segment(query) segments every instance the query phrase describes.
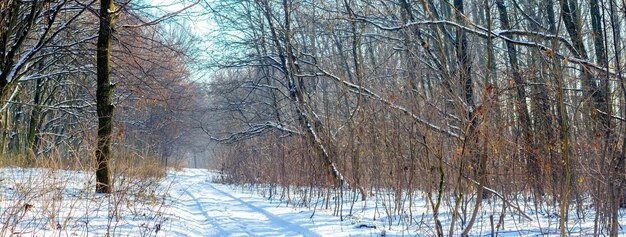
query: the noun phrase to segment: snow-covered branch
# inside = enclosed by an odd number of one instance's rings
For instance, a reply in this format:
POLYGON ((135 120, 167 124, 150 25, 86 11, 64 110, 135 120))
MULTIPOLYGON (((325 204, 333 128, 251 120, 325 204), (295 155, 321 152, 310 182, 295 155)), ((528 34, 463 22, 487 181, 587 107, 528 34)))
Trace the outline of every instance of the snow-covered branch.
POLYGON ((354 20, 365 22, 379 29, 387 31, 396 31, 407 28, 417 26, 424 26, 441 25, 455 27, 473 35, 485 38, 492 38, 494 37, 516 45, 530 47, 538 49, 546 53, 548 56, 558 58, 605 74, 609 74, 616 77, 621 77, 621 73, 606 67, 601 66, 591 62, 591 60, 568 56, 565 54, 543 44, 533 41, 515 40, 508 35, 520 35, 540 37, 547 39, 555 39, 565 44, 567 48, 571 50, 573 54, 578 55, 578 53, 572 45, 562 37, 520 30, 506 30, 490 31, 483 27, 479 26, 475 26, 475 28, 463 25, 457 22, 447 20, 417 21, 410 22, 397 26, 386 26, 382 24, 366 18, 357 18, 354 20))

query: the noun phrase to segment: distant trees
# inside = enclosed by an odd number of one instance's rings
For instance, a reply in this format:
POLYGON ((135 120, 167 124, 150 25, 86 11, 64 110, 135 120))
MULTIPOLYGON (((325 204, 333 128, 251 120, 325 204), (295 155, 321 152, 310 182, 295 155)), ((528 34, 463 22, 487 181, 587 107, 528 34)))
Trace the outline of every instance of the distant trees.
MULTIPOLYGON (((616 1, 520 1, 508 0, 486 1, 469 0, 441 1, 293 1, 283 0, 237 1, 221 0, 211 4, 222 36, 215 42, 228 51, 215 65, 220 68, 211 86, 215 122, 204 129, 216 140, 223 142, 222 163, 233 179, 243 182, 254 182, 321 186, 334 184, 327 176, 341 177, 366 198, 368 190, 380 188, 396 190, 399 211, 405 197, 411 198, 416 189, 427 193, 435 214, 443 197, 452 196, 457 206, 452 212, 450 234, 468 234, 474 218, 468 215, 467 203, 476 204, 472 211, 480 209, 480 200, 497 192, 506 200, 519 191, 539 203, 556 201, 560 204, 561 234, 565 236, 571 209, 580 213, 587 197, 592 200, 597 211, 595 233, 617 234, 619 206, 624 203, 623 181, 624 169, 624 98, 617 95, 626 94, 622 87, 623 41, 620 37, 625 15, 618 13, 624 4, 616 1)), ((445 230, 437 229, 437 235, 443 235, 445 230)))

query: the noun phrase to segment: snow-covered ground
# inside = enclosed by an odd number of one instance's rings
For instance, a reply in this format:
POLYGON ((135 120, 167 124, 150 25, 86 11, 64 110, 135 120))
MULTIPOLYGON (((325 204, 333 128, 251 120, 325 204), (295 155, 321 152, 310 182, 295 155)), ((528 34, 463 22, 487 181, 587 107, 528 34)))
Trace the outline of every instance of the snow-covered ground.
POLYGON ((177 201, 171 207, 172 221, 165 223, 166 235, 195 236, 356 236, 380 236, 380 230, 356 228, 349 222, 341 222, 339 218, 328 213, 318 212, 310 219, 313 210, 286 207, 283 202, 271 201, 252 193, 246 193, 228 186, 211 182, 211 174, 201 170, 185 170, 176 177, 181 185, 175 185, 171 191, 177 201))
POLYGON ((367 228, 359 229, 349 222, 340 222, 339 218, 328 213, 318 212, 310 219, 313 210, 297 209, 253 194, 234 190, 231 186, 212 183, 213 173, 198 169, 187 169, 180 171, 170 171, 165 179, 157 183, 129 179, 119 180, 117 189, 121 191, 109 197, 93 193, 93 174, 79 171, 57 171, 44 169, 2 168, 0 172, 0 236, 103 236, 108 232, 115 236, 371 236, 380 236, 381 230, 367 228))
MULTIPOLYGON (((373 198, 367 202, 356 202, 351 215, 347 215, 351 207, 350 202, 343 205, 343 222, 332 210, 322 209, 324 197, 317 201, 318 205, 298 209, 284 201, 271 200, 258 194, 258 190, 248 189, 213 182, 215 174, 206 170, 190 169, 169 172, 164 180, 141 180, 117 177, 117 193, 109 196, 93 194, 93 175, 87 172, 75 171, 57 171, 46 169, 2 168, 0 172, 0 235, 9 236, 105 236, 107 232, 114 236, 383 236, 433 236, 434 232, 432 214, 423 197, 412 201, 412 220, 408 220, 407 216, 396 215, 394 220, 387 219, 385 213, 389 209, 384 200, 373 198)), ((540 212, 525 208, 532 221, 522 217, 514 211, 504 215, 504 226, 497 224, 501 207, 486 199, 484 209, 479 213, 477 223, 470 233, 474 236, 491 236, 492 228, 496 228, 499 236, 532 236, 557 235, 558 217, 549 212, 540 212)), ((576 219, 573 214, 569 223, 570 235, 586 236, 593 232, 593 210, 587 210, 583 212, 585 219, 576 219)), ((449 205, 442 205, 440 217, 444 234, 449 232, 449 205)), ((462 230, 455 228, 455 234, 459 234, 462 230)))

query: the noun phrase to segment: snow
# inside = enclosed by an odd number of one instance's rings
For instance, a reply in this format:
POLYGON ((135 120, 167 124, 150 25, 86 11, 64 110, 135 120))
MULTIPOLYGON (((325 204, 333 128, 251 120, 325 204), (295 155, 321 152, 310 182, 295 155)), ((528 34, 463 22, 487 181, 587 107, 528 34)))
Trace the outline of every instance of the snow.
MULTIPOLYGON (((351 202, 345 202, 341 211, 343 218, 333 214, 334 207, 325 210, 324 198, 314 195, 308 208, 294 207, 293 203, 304 203, 296 193, 305 189, 291 188, 291 202, 275 200, 264 197, 269 189, 257 186, 235 186, 218 183, 220 176, 215 172, 199 169, 171 170, 164 179, 137 179, 126 177, 116 177, 116 193, 111 195, 93 194, 93 172, 41 169, 30 169, 10 167, 0 169, 0 236, 105 236, 108 230, 112 236, 380 236, 435 236, 432 212, 424 196, 417 195, 411 204, 412 220, 406 214, 394 215, 389 219, 387 214, 394 206, 388 202, 395 199, 394 192, 379 191, 366 202, 357 201, 350 216, 351 202)), ((542 206, 538 212, 529 205, 520 207, 535 220, 528 220, 515 211, 506 210, 503 226, 497 225, 498 236, 558 236, 558 217, 552 206, 542 206)), ((469 234, 476 236, 490 235, 492 229, 498 222, 502 208, 496 197, 485 200, 474 227, 469 234)), ((572 206, 569 224, 570 236, 586 236, 593 233, 593 209, 583 210, 584 219, 578 219, 572 206)), ((450 229, 450 197, 444 197, 439 216, 445 235, 450 229)), ((352 198, 350 192, 343 192, 345 201, 352 198)), ((461 226, 453 228, 456 235, 462 232, 461 226)), ((331 202, 339 193, 331 193, 331 202)), ((626 220, 621 212, 620 220, 626 220)))
POLYGON ((11 167, 0 169, 0 236, 105 236, 108 228, 112 236, 330 236, 379 236, 378 231, 369 229, 354 229, 352 223, 341 222, 338 217, 318 212, 314 217, 310 218, 313 210, 297 209, 286 207, 284 202, 271 201, 258 195, 234 190, 232 186, 210 182, 215 174, 206 170, 190 169, 168 172, 168 176, 157 184, 137 183, 129 178, 118 178, 118 189, 128 189, 110 196, 93 193, 94 173, 78 171, 67 171, 44 169, 28 169, 11 167))
POLYGON ((317 215, 310 219, 313 210, 300 210, 289 207, 281 206, 281 202, 271 201, 257 195, 233 190, 230 186, 210 182, 211 173, 204 170, 187 169, 182 172, 178 173, 176 178, 188 185, 175 185, 171 192, 176 194, 178 200, 171 209, 179 210, 173 213, 173 221, 168 223, 174 233, 184 236, 330 236, 348 236, 352 234, 378 236, 370 230, 354 232, 350 223, 341 223, 337 217, 327 214, 317 215))

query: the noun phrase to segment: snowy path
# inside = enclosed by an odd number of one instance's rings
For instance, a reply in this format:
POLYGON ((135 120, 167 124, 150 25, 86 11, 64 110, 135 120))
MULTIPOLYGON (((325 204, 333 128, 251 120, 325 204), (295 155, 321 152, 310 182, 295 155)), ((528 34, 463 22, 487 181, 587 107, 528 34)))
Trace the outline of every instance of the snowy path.
POLYGON ((244 200, 216 187, 211 183, 207 181, 207 173, 199 170, 188 170, 177 177, 175 182, 180 184, 173 186, 171 191, 176 201, 170 209, 174 217, 172 221, 182 223, 181 229, 177 230, 175 225, 170 231, 169 235, 202 236, 322 236, 298 224, 289 221, 285 218, 266 210, 267 206, 257 206, 253 200, 244 200))

